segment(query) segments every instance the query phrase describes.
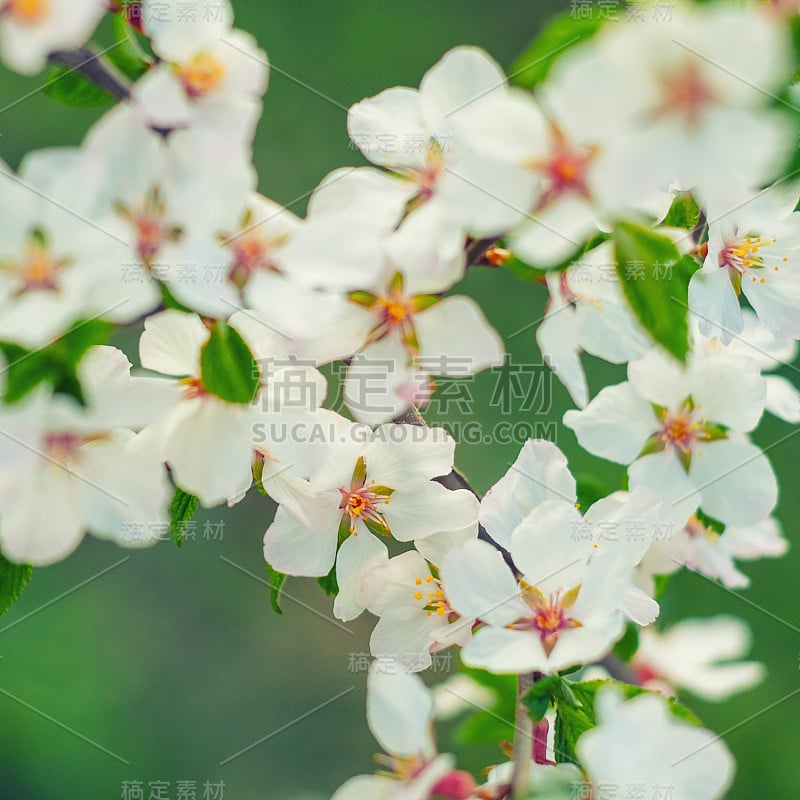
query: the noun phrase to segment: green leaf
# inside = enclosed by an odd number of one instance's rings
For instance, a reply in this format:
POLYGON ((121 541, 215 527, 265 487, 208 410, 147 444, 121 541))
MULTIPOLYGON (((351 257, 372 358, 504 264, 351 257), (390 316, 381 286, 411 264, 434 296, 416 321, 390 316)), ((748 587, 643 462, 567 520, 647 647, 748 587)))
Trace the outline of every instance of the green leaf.
POLYGON ((616 656, 625 662, 630 662, 637 650, 639 645, 639 627, 633 623, 628 623, 625 633, 621 639, 616 644, 613 651, 616 656))
POLYGON ((567 12, 552 19, 522 55, 512 64, 509 74, 512 83, 525 88, 533 88, 545 79, 557 58, 565 51, 590 38, 596 33, 602 22, 601 15, 593 14, 589 19, 577 19, 567 12))
POLYGON ((548 709, 552 700, 554 700, 560 689, 564 679, 557 675, 548 675, 535 682, 530 688, 523 699, 523 701, 528 710, 531 717, 535 722, 541 721, 548 709))
POLYGON ((6 612, 19 597, 32 576, 32 567, 28 565, 21 565, 10 562, 0 554, 0 615, 6 612))
POLYGON ((106 57, 111 61, 121 74, 133 82, 137 80, 149 70, 152 60, 142 46, 138 33, 128 22, 126 18, 126 11, 124 10, 114 16, 113 29, 115 46, 106 52, 106 57))
POLYGON ((282 587, 287 577, 286 575, 277 571, 267 562, 266 567, 270 601, 272 608, 277 614, 282 614, 282 610, 280 606, 280 596, 282 587))
POLYGON ((614 680, 592 680, 594 681, 572 683, 565 681, 557 702, 555 734, 555 752, 557 760, 578 763, 574 748, 580 736, 588 730, 596 726, 595 700, 598 690, 607 687, 613 687, 620 691, 626 700, 645 694, 651 694, 667 702, 673 715, 692 724, 701 724, 696 716, 673 698, 665 698, 659 693, 633 685, 614 680))
POLYGON ((247 345, 237 331, 223 321, 215 321, 212 326, 210 337, 201 350, 201 380, 205 390, 231 403, 248 404, 254 399, 259 386, 259 373, 258 366, 247 345))
POLYGON ((694 228, 699 220, 700 210, 695 200, 691 194, 687 192, 681 192, 675 198, 662 224, 668 227, 675 227, 690 230, 694 228))
POLYGON ((687 255, 682 257, 671 240, 650 230, 631 223, 619 223, 614 230, 617 273, 624 293, 637 318, 654 339, 683 363, 689 351, 688 304, 688 287, 690 279, 699 266, 693 257, 687 255))
POLYGON ((47 73, 44 94, 66 105, 80 107, 93 107, 113 104, 115 99, 109 92, 93 83, 74 69, 57 65, 47 73))
POLYGON ((199 502, 197 497, 187 493, 177 487, 170 505, 170 533, 177 546, 180 548, 183 544, 186 524, 191 520, 198 506, 199 502))
POLYGON ((4 402, 10 404, 17 402, 42 383, 49 384, 55 392, 72 396, 79 402, 83 404, 83 396, 76 372, 77 366, 83 356, 90 347, 106 341, 113 327, 110 323, 98 320, 77 323, 57 340, 42 348, 35 350, 28 350, 16 344, 0 342, 0 348, 7 362, 6 373, 7 381, 4 402))
POLYGON ((333 567, 327 576, 317 578, 317 581, 321 588, 330 596, 337 596, 339 592, 339 589, 335 571, 335 567, 333 567))

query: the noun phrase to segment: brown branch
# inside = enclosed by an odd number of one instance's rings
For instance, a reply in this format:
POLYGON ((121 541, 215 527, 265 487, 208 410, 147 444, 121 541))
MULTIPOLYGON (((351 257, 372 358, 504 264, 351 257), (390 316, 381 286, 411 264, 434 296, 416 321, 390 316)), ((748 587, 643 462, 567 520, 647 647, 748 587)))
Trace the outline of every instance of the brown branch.
POLYGON ((56 51, 52 52, 48 59, 50 63, 66 67, 71 72, 76 72, 106 91, 118 100, 128 99, 130 95, 130 84, 111 64, 101 58, 101 54, 96 53, 87 47, 72 50, 56 51))
MULTIPOLYGON (((449 474, 434 479, 451 491, 465 489, 469 491, 479 500, 482 498, 461 472, 454 467, 449 474)), ((483 526, 478 524, 478 538, 486 542, 499 551, 510 568, 517 574, 519 573, 514 564, 509 552, 493 539, 483 526)), ((404 413, 393 420, 397 424, 408 424, 426 427, 427 423, 413 404, 404 413)))

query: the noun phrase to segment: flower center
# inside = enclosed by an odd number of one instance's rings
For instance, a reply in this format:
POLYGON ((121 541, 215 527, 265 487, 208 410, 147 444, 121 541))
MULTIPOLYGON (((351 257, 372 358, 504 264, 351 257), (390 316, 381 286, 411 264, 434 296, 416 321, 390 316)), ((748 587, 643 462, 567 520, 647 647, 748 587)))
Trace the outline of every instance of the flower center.
POLYGON ((80 447, 90 439, 71 432, 62 432, 60 433, 52 433, 45 435, 43 443, 43 450, 51 460, 61 463, 78 463, 80 447))
POLYGON ((705 107, 716 100, 715 93, 704 79, 700 65, 690 61, 677 70, 661 76, 660 81, 662 97, 660 112, 674 114, 684 118, 688 125, 692 125, 696 123, 705 107))
POLYGON ((187 377, 179 381, 179 383, 182 387, 182 394, 185 399, 195 399, 207 396, 208 392, 203 385, 201 379, 197 377, 187 377))
POLYGON ((47 16, 49 9, 49 0, 8 0, 2 10, 10 15, 19 22, 30 25, 39 23, 47 16))
POLYGON ((15 260, 0 262, 0 270, 9 274, 14 278, 18 284, 15 292, 18 296, 30 291, 58 291, 60 273, 70 262, 68 258, 58 258, 53 255, 46 236, 43 232, 37 229, 33 231, 28 240, 24 245, 19 259, 15 260))
POLYGON ((579 621, 569 616, 569 612, 577 598, 579 587, 571 589, 562 595, 562 590, 560 589, 546 597, 537 587, 533 587, 522 582, 522 597, 531 609, 531 615, 521 619, 508 626, 513 629, 533 631, 538 633, 545 653, 549 656, 563 631, 582 626, 579 621))
POLYGON ((545 166, 545 171, 550 183, 549 193, 557 196, 567 192, 575 192, 588 197, 587 174, 589 165, 593 157, 593 153, 588 151, 580 152, 572 149, 564 143, 560 143, 556 148, 551 159, 545 166))
POLYGON ((749 277, 753 283, 765 284, 767 272, 753 274, 752 270, 764 270, 770 266, 774 272, 779 272, 781 265, 789 261, 788 257, 777 254, 774 250, 765 252, 765 248, 770 248, 778 242, 777 237, 767 238, 747 236, 728 243, 719 254, 719 266, 728 268, 731 280, 738 294, 741 289, 741 282, 744 277, 749 277))
POLYGON ((720 538, 721 534, 713 528, 702 521, 697 515, 693 515, 685 525, 685 529, 689 536, 693 538, 704 537, 713 542, 720 538))
POLYGON ((170 226, 165 219, 166 211, 165 203, 158 188, 152 188, 135 209, 117 204, 117 212, 130 223, 134 232, 137 256, 145 266, 152 266, 163 244, 169 241, 177 241, 182 234, 181 228, 170 226))
POLYGON ((253 234, 249 234, 238 238, 230 244, 234 254, 234 260, 228 275, 229 279, 240 289, 246 285, 253 273, 260 269, 270 268, 270 248, 267 242, 260 236, 253 234))
POLYGON ((185 62, 177 67, 177 74, 188 96, 194 99, 204 96, 218 87, 225 75, 225 67, 213 54, 202 52, 194 55, 189 61, 185 62))
POLYGON ((665 415, 661 435, 665 451, 669 452, 674 447, 684 453, 689 453, 695 441, 699 438, 705 438, 700 428, 700 423, 694 421, 692 416, 693 412, 685 405, 681 413, 673 415, 665 415))
POLYGON ((424 578, 419 577, 415 579, 415 590, 413 594, 413 599, 418 602, 422 602, 422 609, 426 611, 428 617, 435 615, 442 617, 449 616, 453 611, 442 589, 441 582, 431 575, 429 575, 424 578))
POLYGON ((364 457, 359 457, 357 461, 349 488, 339 488, 340 498, 339 509, 343 512, 340 527, 340 532, 346 524, 348 533, 357 535, 356 524, 360 519, 371 532, 390 537, 391 531, 380 507, 388 504, 393 490, 389 487, 377 485, 373 479, 367 484, 366 473, 366 465, 364 457))

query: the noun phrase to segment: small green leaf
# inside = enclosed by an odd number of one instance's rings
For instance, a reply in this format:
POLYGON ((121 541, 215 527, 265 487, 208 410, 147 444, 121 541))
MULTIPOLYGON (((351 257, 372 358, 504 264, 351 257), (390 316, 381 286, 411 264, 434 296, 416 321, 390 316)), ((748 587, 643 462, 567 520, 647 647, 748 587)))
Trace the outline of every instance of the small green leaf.
POLYGON ((45 83, 44 94, 66 105, 80 107, 92 107, 108 105, 114 103, 114 98, 109 92, 86 79, 77 70, 57 65, 48 72, 45 83))
POLYGON ((42 383, 50 384, 54 392, 71 396, 83 404, 83 396, 76 372, 78 364, 83 356, 90 347, 106 341, 113 327, 110 323, 98 320, 77 323, 57 340, 39 350, 28 350, 16 344, 0 342, 0 348, 7 362, 6 373, 7 381, 4 402, 10 404, 17 402, 42 383))
POLYGON ((639 627, 633 623, 628 623, 625 633, 621 639, 616 644, 613 651, 616 656, 625 662, 630 662, 637 650, 639 645, 639 627))
POLYGON ((212 326, 210 337, 201 350, 201 378, 203 386, 207 391, 231 403, 248 404, 254 399, 259 386, 259 373, 258 366, 251 352, 239 333, 224 321, 215 321, 212 326))
POLYGON ((19 597, 32 576, 32 566, 12 563, 0 554, 0 615, 6 612, 19 597))
POLYGON ((509 74, 512 83, 525 88, 534 88, 545 79, 557 58, 565 51, 594 36, 602 22, 601 15, 592 14, 591 18, 577 19, 568 11, 552 19, 522 55, 512 64, 509 74))
POLYGON ((327 595, 335 597, 339 593, 339 589, 335 571, 335 567, 325 576, 317 578, 317 582, 326 593, 327 595))
POLYGON ((287 577, 286 575, 275 570, 268 562, 266 565, 270 602, 273 610, 278 614, 282 614, 282 610, 280 606, 280 596, 282 587, 287 577))
POLYGON ((180 548, 184 542, 186 525, 192 518, 200 502, 196 496, 189 494, 177 487, 170 505, 170 533, 177 546, 180 548))
POLYGON ((677 194, 662 224, 668 227, 675 227, 689 230, 693 229, 699 220, 700 210, 695 200, 691 194, 687 192, 682 192, 677 194))
POLYGON ((114 16, 113 27, 115 46, 106 51, 106 56, 125 77, 134 82, 147 72, 151 65, 151 59, 142 46, 138 33, 127 21, 125 8, 114 16))
POLYGON ((535 682, 530 688, 523 699, 523 701, 528 710, 531 717, 535 722, 539 722, 545 715, 549 707, 551 702, 557 694, 564 679, 557 675, 548 675, 535 682))
POLYGON ((638 320, 656 341, 681 361, 685 362, 689 349, 688 304, 688 287, 690 279, 699 266, 694 258, 688 255, 682 257, 671 240, 650 230, 631 223, 619 223, 614 230, 616 257, 616 267, 622 289, 638 320))

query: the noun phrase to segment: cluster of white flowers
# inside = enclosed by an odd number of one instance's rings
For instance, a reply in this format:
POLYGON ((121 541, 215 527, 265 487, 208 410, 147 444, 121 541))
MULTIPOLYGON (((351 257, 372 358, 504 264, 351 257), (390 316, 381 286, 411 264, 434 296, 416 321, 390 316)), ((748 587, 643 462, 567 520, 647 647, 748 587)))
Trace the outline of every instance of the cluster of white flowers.
MULTIPOLYGON (((749 634, 735 618, 688 620, 657 634, 656 585, 683 566, 734 588, 749 584, 735 562, 782 555, 788 547, 773 516, 779 485, 767 455, 750 437, 766 411, 791 424, 800 423, 800 392, 774 369, 795 359, 800 331, 800 191, 784 171, 794 155, 796 132, 785 108, 794 58, 782 7, 679 3, 670 20, 605 25, 587 42, 564 48, 534 91, 511 84, 499 64, 473 46, 453 49, 424 75, 418 89, 394 87, 351 106, 346 126, 353 143, 373 165, 335 169, 312 192, 305 219, 257 193, 251 149, 270 67, 251 35, 235 29, 228 0, 187 16, 174 1, 135 4, 138 38, 152 57, 78 147, 31 152, 16 171, 0 163, 0 342, 6 396, 0 412, 0 551, 11 562, 46 566, 71 554, 87 531, 126 546, 151 545, 176 516, 174 496, 195 496, 204 507, 240 502, 254 483, 278 504, 262 541, 271 576, 316 576, 331 588, 335 617, 350 621, 367 610, 376 616, 366 713, 389 772, 354 778, 337 791, 335 800, 499 800, 526 785, 535 797, 575 797, 575 785, 669 787, 674 800, 720 799, 733 779, 732 757, 712 734, 677 717, 665 696, 684 689, 717 700, 759 682, 764 670, 754 662, 716 663, 745 655, 749 634), (418 416, 443 378, 465 377, 504 363, 505 346, 476 301, 455 289, 470 267, 506 265, 511 258, 539 277, 549 295, 535 334, 543 356, 578 406, 563 417, 585 451, 627 467, 627 485, 582 508, 581 490, 556 444, 533 439, 482 500, 454 470, 456 441, 418 416), (563 682, 546 701, 559 714, 584 713, 582 732, 566 757, 555 744, 495 766, 481 785, 436 750, 431 731, 435 703, 416 673, 431 667, 433 653, 455 645, 468 668, 563 682), (92 341, 75 353, 66 345, 99 322, 119 327, 142 323, 137 376, 123 351, 92 341), (590 393, 581 353, 627 366, 627 381, 590 393), (640 640, 625 669, 642 690, 636 697, 613 686, 615 646, 627 632, 640 640), (332 410, 323 366, 343 364, 342 394, 348 417, 332 410), (684 325, 686 353, 665 343, 664 314, 684 325), (639 270, 617 233, 639 231, 639 270), (571 690, 559 672, 589 667, 571 690)), ((84 47, 107 8, 102 0, 6 0, 0 3, 0 59, 13 70, 32 75, 67 50, 84 47)))

